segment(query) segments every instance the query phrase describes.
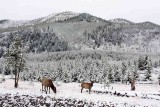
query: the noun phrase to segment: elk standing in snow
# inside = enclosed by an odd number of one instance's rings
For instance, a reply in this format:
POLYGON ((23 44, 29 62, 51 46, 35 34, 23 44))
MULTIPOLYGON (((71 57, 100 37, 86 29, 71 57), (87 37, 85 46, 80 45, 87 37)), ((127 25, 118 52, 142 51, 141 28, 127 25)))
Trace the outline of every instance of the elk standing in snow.
POLYGON ((55 94, 56 92, 56 88, 53 84, 51 79, 48 79, 44 77, 41 79, 39 76, 38 80, 42 83, 42 90, 43 92, 43 87, 44 85, 44 89, 47 95, 48 89, 50 94, 50 87, 52 89, 55 94))
POLYGON ((135 80, 131 80, 131 91, 134 91, 135 89, 135 80))
POLYGON ((83 88, 88 89, 89 89, 89 95, 94 82, 92 80, 91 83, 87 83, 83 82, 81 85, 81 93, 82 93, 83 88))

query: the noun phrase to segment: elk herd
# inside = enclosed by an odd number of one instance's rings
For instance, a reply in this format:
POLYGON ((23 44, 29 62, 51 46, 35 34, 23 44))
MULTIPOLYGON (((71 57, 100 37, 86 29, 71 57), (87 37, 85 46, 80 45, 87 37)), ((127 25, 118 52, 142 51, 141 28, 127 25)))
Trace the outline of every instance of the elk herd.
MULTIPOLYGON (((38 81, 40 81, 42 86, 42 91, 41 89, 42 92, 45 91, 47 95, 48 90, 50 94, 50 87, 55 94, 57 91, 57 90, 52 81, 52 80, 45 77, 41 78, 39 76, 38 81)), ((90 81, 92 82, 90 83, 85 82, 81 83, 81 94, 83 90, 84 89, 88 89, 89 91, 89 95, 91 91, 91 89, 93 86, 94 81, 90 81)), ((131 91, 134 91, 135 89, 135 82, 133 79, 131 82, 131 91)))

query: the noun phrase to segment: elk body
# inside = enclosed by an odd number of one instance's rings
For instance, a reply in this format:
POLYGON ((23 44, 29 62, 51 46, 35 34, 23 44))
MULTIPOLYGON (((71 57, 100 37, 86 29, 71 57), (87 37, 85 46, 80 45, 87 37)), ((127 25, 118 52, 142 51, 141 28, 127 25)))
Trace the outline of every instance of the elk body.
POLYGON ((48 79, 44 77, 41 79, 39 76, 38 80, 42 83, 42 92, 43 90, 43 86, 46 93, 47 94, 48 90, 50 94, 50 87, 52 89, 55 94, 56 92, 56 88, 53 84, 52 80, 50 79, 48 79))
POLYGON ((91 83, 87 83, 83 82, 81 85, 81 94, 82 92, 82 91, 84 88, 89 90, 89 95, 94 82, 92 80, 91 83))

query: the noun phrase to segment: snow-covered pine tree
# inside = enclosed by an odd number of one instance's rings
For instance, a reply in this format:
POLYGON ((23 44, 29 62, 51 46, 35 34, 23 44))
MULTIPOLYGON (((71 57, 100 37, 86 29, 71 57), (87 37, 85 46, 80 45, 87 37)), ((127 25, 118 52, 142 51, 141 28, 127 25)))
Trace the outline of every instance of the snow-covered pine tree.
POLYGON ((149 60, 147 64, 147 68, 146 66, 147 69, 145 75, 145 80, 149 80, 150 82, 152 75, 151 77, 151 73, 152 67, 151 60, 149 60))
POLYGON ((132 72, 133 76, 134 81, 135 80, 139 78, 138 69, 138 64, 136 60, 133 61, 132 71, 133 73, 132 72))
POLYGON ((109 75, 109 73, 111 73, 111 72, 109 72, 110 69, 111 67, 110 64, 108 63, 108 59, 104 57, 102 57, 102 60, 101 60, 98 68, 98 71, 100 71, 100 72, 98 72, 98 74, 97 74, 98 76, 97 76, 99 78, 99 80, 101 80, 101 82, 103 82, 104 83, 104 88, 109 84, 109 82, 111 82, 111 81, 109 81, 109 76, 111 76, 110 79, 114 80, 112 79, 112 74, 109 75), (100 74, 100 73, 102 73, 100 74))
POLYGON ((137 72, 137 71, 134 65, 132 65, 132 67, 131 65, 129 69, 130 75, 130 80, 134 80, 138 77, 137 74, 138 76, 137 72))
POLYGON ((156 69, 158 66, 158 61, 156 59, 153 64, 153 65, 156 69))
POLYGON ((128 69, 125 77, 125 81, 127 85, 130 81, 131 81, 132 77, 130 69, 129 71, 128 69))
POLYGON ((57 79, 59 80, 63 80, 63 75, 62 62, 60 62, 59 64, 58 62, 57 69, 57 79))
POLYGON ((108 74, 108 78, 109 82, 113 82, 114 80, 114 76, 113 71, 111 67, 109 67, 108 74))
POLYGON ((13 73, 15 76, 15 83, 14 87, 17 88, 18 86, 18 84, 20 73, 21 72, 24 70, 26 63, 25 55, 23 46, 21 38, 17 35, 17 36, 14 37, 14 41, 12 42, 6 53, 5 58, 6 66, 7 66, 12 69, 13 73))
POLYGON ((66 63, 63 63, 62 68, 62 81, 66 83, 71 82, 71 72, 72 72, 70 67, 68 67, 66 63))
POLYGON ((114 68, 114 74, 115 80, 116 82, 120 82, 121 78, 121 74, 122 75, 120 71, 119 66, 115 65, 113 66, 114 68))
POLYGON ((141 57, 139 58, 138 63, 138 69, 141 70, 145 70, 148 63, 148 57, 147 54, 145 58, 141 57))
POLYGON ((121 73, 122 71, 121 79, 122 83, 124 83, 126 74, 127 68, 126 64, 124 63, 126 62, 122 62, 121 73))

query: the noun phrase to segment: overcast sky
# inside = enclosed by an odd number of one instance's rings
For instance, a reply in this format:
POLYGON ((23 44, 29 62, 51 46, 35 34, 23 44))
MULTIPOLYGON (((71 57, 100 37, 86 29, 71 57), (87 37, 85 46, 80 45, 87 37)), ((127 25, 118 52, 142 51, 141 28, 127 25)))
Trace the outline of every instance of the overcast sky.
POLYGON ((150 21, 155 23, 160 24, 160 0, 0 0, 0 19, 5 19, 22 20, 26 20, 33 19, 49 15, 49 14, 67 11, 80 12, 84 12, 89 13, 96 16, 109 20, 109 19, 120 18, 128 19, 128 20, 136 22, 150 21))

